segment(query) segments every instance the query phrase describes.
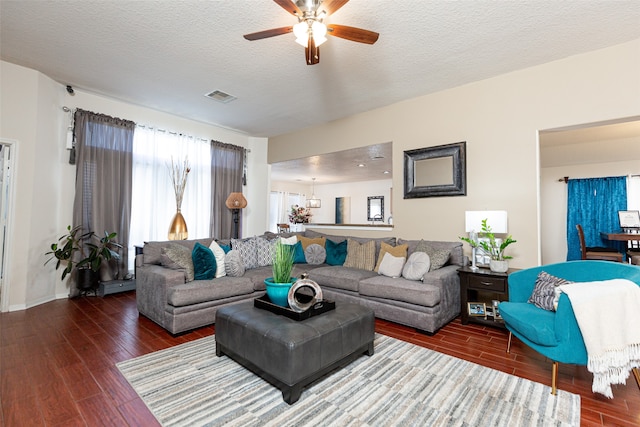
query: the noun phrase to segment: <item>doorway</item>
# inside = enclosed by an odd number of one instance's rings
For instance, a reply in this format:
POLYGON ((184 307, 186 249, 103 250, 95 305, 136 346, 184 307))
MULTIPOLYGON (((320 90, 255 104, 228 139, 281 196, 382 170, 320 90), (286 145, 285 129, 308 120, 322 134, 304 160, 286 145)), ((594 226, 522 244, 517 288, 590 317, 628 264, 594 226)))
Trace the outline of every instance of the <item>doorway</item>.
POLYGON ((8 293, 9 285, 9 263, 11 243, 11 225, 15 175, 15 157, 17 146, 16 141, 4 139, 0 139, 0 312, 8 311, 9 305, 8 293))

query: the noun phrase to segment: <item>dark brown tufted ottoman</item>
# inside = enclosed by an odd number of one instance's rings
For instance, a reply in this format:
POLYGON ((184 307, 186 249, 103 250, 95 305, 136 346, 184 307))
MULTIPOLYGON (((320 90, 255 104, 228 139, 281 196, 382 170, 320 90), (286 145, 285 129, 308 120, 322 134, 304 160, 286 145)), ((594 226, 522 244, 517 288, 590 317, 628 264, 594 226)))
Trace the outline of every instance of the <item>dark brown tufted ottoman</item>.
POLYGON ((291 405, 298 400, 304 387, 335 369, 346 365, 357 358, 362 354, 373 355, 374 325, 374 315, 372 310, 360 305, 336 303, 336 309, 302 321, 296 321, 254 306, 251 301, 220 308, 217 312, 215 326, 216 352, 217 356, 226 355, 271 383, 280 389, 286 402, 291 405))

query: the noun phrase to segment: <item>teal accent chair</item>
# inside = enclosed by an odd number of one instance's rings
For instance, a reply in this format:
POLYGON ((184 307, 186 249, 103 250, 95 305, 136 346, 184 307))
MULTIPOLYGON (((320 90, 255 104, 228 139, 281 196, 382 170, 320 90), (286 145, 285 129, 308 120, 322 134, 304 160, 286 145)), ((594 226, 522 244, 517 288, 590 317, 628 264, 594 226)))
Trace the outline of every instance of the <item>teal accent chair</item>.
MULTIPOLYGON (((527 302, 534 288, 538 274, 543 271, 554 276, 575 282, 585 282, 624 278, 632 281, 640 286, 640 266, 607 261, 581 260, 545 265, 517 271, 508 276, 509 301, 499 303, 499 312, 504 320, 506 328, 510 331, 507 351, 509 353, 513 334, 525 344, 541 354, 552 360, 552 394, 556 394, 556 386, 558 363, 587 365, 587 353, 583 338, 567 294, 561 293, 556 311, 547 311, 527 302)), ((634 369, 634 375, 640 388, 640 369, 634 369)))

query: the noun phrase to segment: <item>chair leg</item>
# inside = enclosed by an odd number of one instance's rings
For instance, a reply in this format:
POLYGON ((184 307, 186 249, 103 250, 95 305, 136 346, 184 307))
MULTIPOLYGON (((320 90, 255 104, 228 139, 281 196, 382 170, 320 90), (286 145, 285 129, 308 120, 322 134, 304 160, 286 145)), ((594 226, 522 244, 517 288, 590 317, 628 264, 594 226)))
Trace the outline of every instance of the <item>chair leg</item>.
POLYGON ((557 361, 554 361, 552 365, 552 389, 551 394, 556 396, 557 392, 557 385, 558 363, 557 361))
POLYGON ((633 372, 638 386, 640 389, 640 368, 633 368, 633 372))
POLYGON ((510 353, 510 349, 512 341, 512 333, 513 332, 509 331, 508 343, 506 353, 510 353))

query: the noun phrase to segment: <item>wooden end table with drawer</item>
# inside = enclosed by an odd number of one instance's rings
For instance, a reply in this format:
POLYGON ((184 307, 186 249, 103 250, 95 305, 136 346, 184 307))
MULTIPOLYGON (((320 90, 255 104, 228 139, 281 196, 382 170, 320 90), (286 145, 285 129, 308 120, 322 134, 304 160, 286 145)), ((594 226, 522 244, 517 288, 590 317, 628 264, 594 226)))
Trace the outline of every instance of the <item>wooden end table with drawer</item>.
POLYGON ((470 322, 504 328, 504 322, 499 318, 494 317, 492 311, 490 313, 486 308, 493 309, 492 304, 493 300, 506 301, 509 299, 508 290, 508 275, 513 272, 517 271, 517 269, 510 269, 505 273, 497 273, 484 268, 479 268, 474 272, 470 267, 466 266, 458 270, 459 277, 460 277, 461 322, 464 326, 470 322), (478 313, 474 314, 470 313, 469 303, 476 303, 485 304, 485 310, 484 315, 478 313))

